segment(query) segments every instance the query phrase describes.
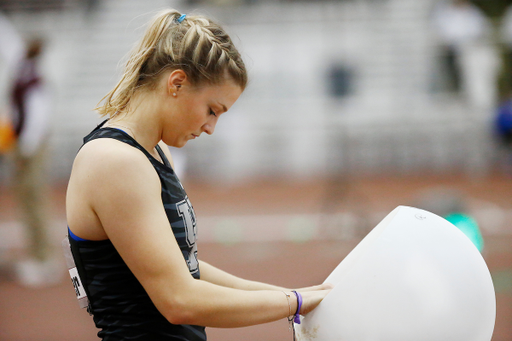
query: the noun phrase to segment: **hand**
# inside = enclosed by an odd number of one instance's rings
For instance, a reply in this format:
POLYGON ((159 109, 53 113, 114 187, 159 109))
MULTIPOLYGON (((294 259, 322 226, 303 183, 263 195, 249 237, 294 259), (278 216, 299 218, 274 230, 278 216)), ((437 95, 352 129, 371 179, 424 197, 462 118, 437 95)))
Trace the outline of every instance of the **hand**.
POLYGON ((297 289, 293 289, 300 292, 314 291, 319 290, 329 290, 334 288, 334 284, 330 283, 323 283, 323 284, 307 287, 297 289))
POLYGON ((301 293, 303 301, 301 308, 299 313, 302 315, 306 315, 319 305, 322 300, 327 296, 334 286, 329 283, 324 283, 324 284, 316 286, 305 288, 297 291, 301 293))

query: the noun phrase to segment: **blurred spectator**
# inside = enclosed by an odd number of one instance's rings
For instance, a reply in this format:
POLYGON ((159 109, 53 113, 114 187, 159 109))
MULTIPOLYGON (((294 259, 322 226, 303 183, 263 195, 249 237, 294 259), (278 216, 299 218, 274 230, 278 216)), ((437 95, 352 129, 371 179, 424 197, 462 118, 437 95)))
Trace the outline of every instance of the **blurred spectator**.
POLYGON ((16 264, 16 274, 20 283, 30 286, 37 286, 55 283, 61 279, 59 275, 61 263, 57 262, 52 252, 52 245, 48 237, 49 211, 49 195, 46 171, 48 156, 49 121, 50 111, 50 97, 40 72, 38 63, 43 49, 43 41, 35 38, 26 45, 5 17, 0 17, 1 26, 8 29, 2 32, 0 40, 1 46, 0 51, 7 51, 12 53, 3 53, 9 66, 13 78, 9 89, 11 122, 15 133, 15 144, 12 154, 14 166, 14 186, 22 217, 22 222, 28 233, 29 250, 28 257, 16 264), (22 51, 22 55, 16 55, 12 51, 22 51))
POLYGON ((496 119, 495 124, 496 132, 500 141, 506 146, 511 149, 512 145, 512 99, 509 99, 499 106, 496 114, 496 119))
POLYGON ((499 62, 498 52, 491 43, 491 24, 480 9, 466 0, 451 0, 438 3, 434 10, 433 21, 434 27, 441 46, 441 62, 443 82, 447 91, 459 92, 465 95, 471 104, 479 109, 490 109, 495 105, 497 94, 497 81, 499 62))
POLYGON ((498 162, 503 166, 505 172, 512 174, 512 99, 508 99, 501 104, 497 109, 494 124, 495 131, 498 144, 499 158, 498 162))
POLYGON ((21 283, 28 285, 40 285, 61 279, 54 275, 59 266, 52 257, 51 250, 51 244, 47 233, 49 220, 48 211, 48 203, 49 193, 46 173, 48 158, 48 149, 50 102, 48 93, 38 67, 38 62, 42 52, 43 44, 41 40, 32 40, 27 47, 25 57, 20 63, 11 89, 12 119, 17 139, 14 155, 15 170, 14 185, 21 209, 23 224, 28 228, 30 248, 30 258, 19 263, 17 267, 17 274, 21 283))

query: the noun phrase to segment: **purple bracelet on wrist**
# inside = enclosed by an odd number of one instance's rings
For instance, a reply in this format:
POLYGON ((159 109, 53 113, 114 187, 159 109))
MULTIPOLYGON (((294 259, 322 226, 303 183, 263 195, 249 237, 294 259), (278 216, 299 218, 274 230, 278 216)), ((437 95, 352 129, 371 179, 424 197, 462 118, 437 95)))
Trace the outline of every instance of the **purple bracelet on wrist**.
POLYGON ((297 299, 297 310, 295 314, 294 320, 293 320, 296 324, 300 324, 301 323, 299 314, 302 304, 302 297, 300 293, 296 291, 291 291, 296 295, 297 299))

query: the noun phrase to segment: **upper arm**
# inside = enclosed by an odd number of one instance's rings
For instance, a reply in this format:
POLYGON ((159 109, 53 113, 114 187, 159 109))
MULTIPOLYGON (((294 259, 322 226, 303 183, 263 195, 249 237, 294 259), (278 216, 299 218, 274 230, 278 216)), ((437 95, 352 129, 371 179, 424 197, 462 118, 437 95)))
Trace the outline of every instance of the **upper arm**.
POLYGON ((161 186, 159 178, 155 170, 144 154, 134 148, 114 140, 100 139, 104 141, 95 140, 85 145, 76 162, 76 166, 83 195, 87 197, 88 204, 97 217, 104 231, 130 269, 144 287, 157 307, 171 300, 170 293, 179 295, 180 289, 186 287, 186 282, 193 280, 173 233, 161 200, 161 186))

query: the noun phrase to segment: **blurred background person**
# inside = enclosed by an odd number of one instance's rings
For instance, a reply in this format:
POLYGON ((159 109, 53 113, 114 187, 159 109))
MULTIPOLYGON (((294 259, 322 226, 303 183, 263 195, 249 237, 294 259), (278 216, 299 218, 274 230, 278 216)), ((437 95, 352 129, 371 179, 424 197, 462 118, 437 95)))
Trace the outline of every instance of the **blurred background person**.
POLYGON ((512 97, 504 101, 496 110, 494 124, 494 131, 499 152, 499 164, 507 174, 512 174, 512 97))
POLYGON ((499 65, 500 61, 497 50, 492 44, 491 40, 492 28, 489 20, 479 8, 467 0, 450 0, 439 2, 434 9, 433 18, 434 29, 440 45, 441 90, 462 94, 475 109, 489 110, 495 106, 497 97, 497 84, 499 65))
POLYGON ((38 286, 56 283, 60 280, 61 264, 52 253, 52 246, 48 236, 49 220, 49 193, 47 171, 49 137, 51 102, 49 93, 39 68, 39 62, 42 55, 44 44, 42 39, 38 38, 31 39, 26 43, 9 23, 7 17, 2 17, 2 27, 7 28, 3 32, 1 41, 3 54, 10 71, 10 84, 8 89, 10 122, 14 132, 15 142, 11 152, 13 164, 13 172, 12 183, 17 199, 21 217, 21 221, 27 233, 28 249, 26 256, 15 264, 15 272, 17 279, 21 284, 29 286, 38 286))

